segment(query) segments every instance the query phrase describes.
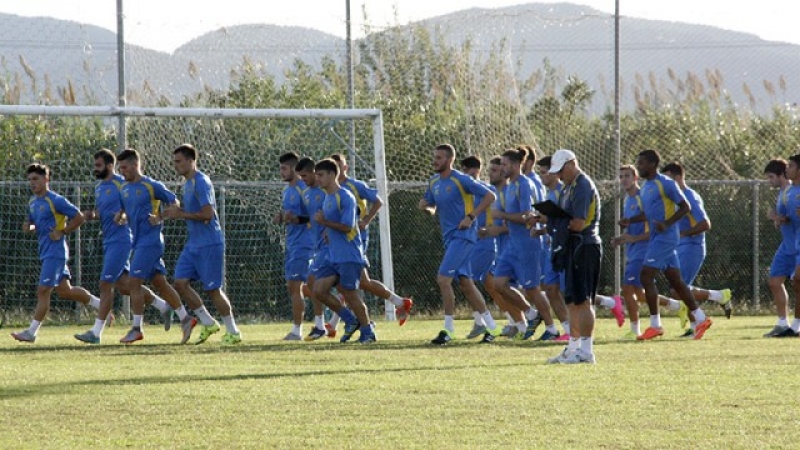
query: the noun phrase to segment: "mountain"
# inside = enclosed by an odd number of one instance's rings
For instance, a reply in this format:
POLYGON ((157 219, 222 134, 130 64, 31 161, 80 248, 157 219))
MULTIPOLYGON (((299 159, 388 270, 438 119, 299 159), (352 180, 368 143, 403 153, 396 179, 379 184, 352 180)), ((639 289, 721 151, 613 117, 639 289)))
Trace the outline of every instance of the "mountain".
MULTIPOLYGON (((634 90, 667 93, 691 90, 691 78, 702 82, 704 90, 719 84, 734 101, 766 110, 776 103, 793 103, 800 99, 800 81, 794 66, 800 55, 800 46, 762 40, 753 35, 700 25, 622 17, 620 34, 624 106, 633 106, 634 90)), ((548 63, 562 79, 573 75, 588 82, 597 92, 592 110, 601 111, 612 103, 614 17, 588 7, 571 4, 530 4, 494 9, 469 9, 425 20, 414 24, 442 31, 449 43, 458 44, 470 39, 475 59, 482 60, 504 40, 506 62, 517 66, 521 80, 548 63)), ((254 24, 225 28, 197 37, 170 54, 127 44, 126 70, 130 104, 174 103, 205 88, 222 89, 228 86, 231 70, 248 60, 261 72, 281 80, 297 58, 317 68, 324 55, 341 60, 345 49, 343 39, 309 28, 254 24)), ((63 103, 59 88, 72 81, 77 104, 115 104, 117 81, 115 33, 95 26, 47 18, 30 18, 0 13, 0 84, 4 78, 11 87, 23 83, 18 96, 24 103, 41 102, 46 95, 63 103), (35 84, 35 96, 30 88, 35 84)))

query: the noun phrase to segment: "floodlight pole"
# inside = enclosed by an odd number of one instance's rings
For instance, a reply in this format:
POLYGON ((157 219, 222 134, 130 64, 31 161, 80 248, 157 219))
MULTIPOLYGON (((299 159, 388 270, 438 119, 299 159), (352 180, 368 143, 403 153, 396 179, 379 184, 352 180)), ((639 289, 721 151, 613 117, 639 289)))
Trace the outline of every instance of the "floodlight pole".
MULTIPOLYGON (((615 54, 614 75, 614 115, 615 157, 616 169, 621 166, 621 148, 620 95, 620 0, 615 0, 615 25, 614 50, 615 54)), ((621 253, 622 246, 616 246, 614 252, 614 292, 619 294, 621 287, 622 268, 621 253)), ((614 236, 619 236, 621 233, 619 222, 622 212, 621 203, 624 197, 614 202, 615 207, 614 236)), ((615 187, 615 197, 621 191, 619 181, 619 176, 614 176, 616 181, 613 186, 615 187)), ((616 174, 618 170, 614 170, 611 174, 616 174)))
MULTIPOLYGON (((347 73, 347 81, 348 85, 347 92, 347 98, 348 108, 355 109, 354 94, 354 63, 352 33, 351 9, 350 0, 346 0, 346 43, 347 73)), ((349 165, 354 172, 356 166, 355 143, 355 125, 353 120, 349 120, 349 143, 350 147, 349 151, 350 161, 349 165)))

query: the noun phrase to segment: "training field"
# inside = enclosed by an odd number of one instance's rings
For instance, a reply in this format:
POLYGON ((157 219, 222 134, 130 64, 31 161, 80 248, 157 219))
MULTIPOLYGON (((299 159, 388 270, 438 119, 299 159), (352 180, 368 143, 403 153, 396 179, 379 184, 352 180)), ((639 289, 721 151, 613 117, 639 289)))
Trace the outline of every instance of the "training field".
MULTIPOLYGON (((147 448, 180 449, 281 449, 376 448, 380 449, 651 448, 790 448, 799 437, 796 393, 800 377, 800 339, 765 339, 760 336, 773 326, 774 317, 717 318, 703 341, 677 339, 678 319, 665 319, 666 338, 651 342, 617 341, 627 328, 617 329, 612 319, 598 319, 596 366, 547 366, 543 361, 559 352, 560 345, 501 340, 486 346, 460 339, 441 349, 426 343, 438 332, 441 321, 410 320, 401 330, 395 323, 378 322, 378 343, 367 346, 320 341, 312 343, 280 341, 288 325, 243 325, 245 341, 238 348, 219 347, 219 334, 201 346, 180 346, 178 326, 167 334, 158 326, 147 327, 145 341, 127 347, 114 343, 126 331, 122 326, 106 330, 102 346, 85 346, 71 337, 85 328, 44 326, 35 345, 14 342, 4 327, 0 347, 0 448, 75 449, 147 448)), ((459 320, 456 334, 465 335, 472 323, 459 320)))

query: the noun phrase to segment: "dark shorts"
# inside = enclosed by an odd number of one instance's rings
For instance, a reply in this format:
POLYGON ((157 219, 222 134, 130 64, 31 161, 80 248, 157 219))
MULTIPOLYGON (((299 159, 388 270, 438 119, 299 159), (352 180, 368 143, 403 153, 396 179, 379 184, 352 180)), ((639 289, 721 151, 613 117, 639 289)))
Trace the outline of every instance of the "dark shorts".
POLYGON ((579 305, 587 301, 594 299, 599 281, 600 270, 600 266, 602 258, 602 249, 600 244, 581 244, 576 247, 573 253, 565 274, 566 278, 565 282, 566 288, 564 297, 567 304, 579 305))

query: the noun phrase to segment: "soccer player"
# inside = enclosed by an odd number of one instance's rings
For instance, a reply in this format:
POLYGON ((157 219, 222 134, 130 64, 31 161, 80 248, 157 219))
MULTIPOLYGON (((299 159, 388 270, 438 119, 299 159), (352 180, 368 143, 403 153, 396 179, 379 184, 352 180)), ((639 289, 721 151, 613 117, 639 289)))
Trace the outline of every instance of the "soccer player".
POLYGON ((485 300, 472 280, 472 272, 469 258, 477 238, 477 216, 484 212, 495 200, 496 196, 489 188, 452 167, 457 153, 451 144, 441 144, 434 148, 432 165, 436 174, 429 180, 428 187, 418 206, 422 210, 432 215, 438 215, 445 248, 444 257, 438 271, 437 281, 442 297, 444 309, 444 329, 430 342, 435 345, 445 345, 453 339, 454 330, 455 296, 452 284, 454 278, 458 278, 460 288, 472 308, 482 314, 489 334, 498 335, 499 330, 486 306, 485 300), (475 207, 472 195, 483 195, 483 200, 475 207))
MULTIPOLYGON (((139 152, 133 149, 126 149, 117 156, 120 172, 126 181, 121 188, 121 210, 114 216, 117 223, 128 222, 132 233, 132 255, 128 285, 133 319, 132 327, 126 335, 120 339, 121 343, 130 344, 143 339, 143 319, 145 292, 143 285, 146 280, 152 280, 152 284, 177 314, 181 322, 182 335, 181 344, 185 344, 189 339, 197 320, 189 315, 182 303, 178 294, 165 277, 166 271, 162 258, 164 251, 164 240, 162 232, 161 202, 171 205, 177 202, 176 195, 167 189, 164 184, 142 174, 141 169, 141 158, 139 152)), ((186 300, 191 306, 200 307, 191 303, 191 298, 186 300)))
MULTIPOLYGON (((95 209, 83 211, 85 220, 100 220, 103 242, 103 266, 99 282, 100 304, 93 329, 73 336, 78 340, 90 344, 97 344, 101 342, 103 327, 113 318, 112 311, 115 286, 124 295, 130 295, 128 287, 132 236, 128 223, 119 224, 115 222, 115 216, 121 209, 120 189, 125 179, 115 171, 116 156, 109 150, 104 148, 94 153, 93 173, 100 182, 95 188, 95 209)), ((148 288, 143 286, 146 304, 150 304, 161 311, 165 329, 170 330, 172 310, 164 300, 156 295, 148 288)))
MULTIPOLYGON (((795 249, 798 248, 797 236, 800 236, 800 154, 796 154, 788 158, 786 169, 786 177, 792 184, 788 189, 785 195, 786 199, 785 204, 779 206, 778 214, 783 222, 788 221, 794 227, 795 239, 795 249)), ((789 327, 773 337, 796 337, 800 336, 800 301, 795 301, 795 312, 794 319, 789 327)), ((792 283, 796 299, 800 299, 800 256, 800 252, 795 251, 795 255, 794 272, 792 278, 792 283)))
POLYGON ((643 209, 650 229, 650 238, 641 274, 641 280, 644 287, 650 313, 650 326, 636 339, 647 340, 663 335, 659 309, 659 299, 655 278, 658 271, 662 271, 671 287, 694 315, 695 320, 694 327, 696 340, 702 338, 712 322, 698 306, 691 291, 682 278, 677 255, 677 249, 680 237, 677 222, 690 212, 691 207, 675 181, 657 172, 661 157, 656 150, 646 149, 639 153, 636 163, 637 170, 641 178, 646 180, 640 191, 643 209))
MULTIPOLYGON (((349 167, 344 156, 340 154, 335 154, 330 157, 339 165, 338 183, 349 190, 353 195, 356 201, 358 210, 358 227, 360 231, 363 248, 363 252, 366 258, 368 248, 369 238, 368 227, 383 205, 383 201, 379 196, 377 190, 370 187, 363 181, 348 177, 347 172, 349 167)), ((399 325, 403 326, 409 317, 413 302, 412 298, 402 297, 391 291, 381 282, 371 278, 368 271, 369 263, 367 258, 366 264, 362 270, 360 285, 362 290, 375 296, 385 301, 390 301, 395 307, 395 315, 399 325)))
POLYGON ((273 222, 277 224, 285 224, 286 234, 284 273, 291 301, 293 329, 282 339, 286 341, 302 341, 302 326, 305 304, 303 297, 303 283, 307 279, 312 253, 312 240, 308 237, 311 232, 308 215, 303 199, 303 192, 307 187, 299 178, 295 169, 299 156, 292 151, 279 156, 279 170, 282 180, 287 183, 282 193, 282 209, 276 215, 273 222))
MULTIPOLYGON (((681 238, 677 251, 682 276, 685 283, 690 287, 697 302, 707 300, 719 303, 724 309, 726 317, 730 318, 732 308, 730 289, 716 290, 708 290, 693 286, 694 281, 705 259, 706 254, 705 233, 711 229, 711 222, 705 210, 703 200, 697 192, 686 185, 684 175, 684 167, 678 162, 672 162, 662 167, 661 172, 674 180, 678 185, 689 203, 691 210, 678 223, 681 238)), ((693 322, 685 310, 680 315, 683 321, 693 322)), ((695 333, 690 327, 683 336, 688 338, 695 333)), ((681 326, 685 328, 686 324, 682 322, 681 326)))
POLYGON ((356 200, 349 190, 340 186, 337 180, 339 175, 339 167, 332 159, 325 159, 315 165, 316 178, 319 185, 326 193, 322 208, 315 215, 314 220, 321 226, 325 228, 324 232, 328 240, 328 258, 315 274, 314 291, 315 297, 339 315, 345 322, 345 331, 339 342, 347 342, 358 328, 360 332, 359 342, 367 344, 376 341, 366 305, 357 293, 363 268, 366 263, 358 225, 356 200), (336 285, 350 309, 344 307, 329 291, 336 285))
POLYGON ((209 177, 197 169, 197 161, 199 154, 196 148, 190 144, 182 144, 173 151, 173 162, 176 170, 184 179, 182 207, 174 204, 166 208, 162 214, 165 219, 181 219, 185 221, 188 231, 188 239, 176 263, 174 287, 183 299, 192 299, 191 304, 200 304, 194 311, 202 324, 201 334, 195 344, 202 344, 213 334, 220 330, 220 326, 210 315, 198 294, 190 285, 191 280, 199 280, 221 317, 226 329, 221 341, 223 345, 234 345, 241 342, 241 334, 235 322, 230 301, 222 289, 225 242, 217 214, 214 187, 209 177))
POLYGON ((768 281, 768 285, 775 304, 778 320, 774 328, 763 336, 765 337, 781 337, 790 328, 787 320, 788 314, 788 299, 785 282, 795 271, 796 250, 795 245, 795 231, 793 226, 785 215, 780 215, 777 211, 787 211, 789 188, 793 186, 786 176, 787 161, 781 159, 774 159, 769 161, 764 170, 765 175, 771 188, 779 188, 775 209, 770 209, 767 216, 781 232, 782 240, 773 258, 770 268, 770 277, 768 281))
POLYGON ((579 168, 575 153, 562 148, 553 154, 549 173, 558 174, 564 184, 564 189, 560 198, 560 205, 571 217, 568 222, 557 226, 567 225, 564 230, 555 230, 553 248, 566 247, 565 281, 566 287, 564 298, 569 310, 571 339, 560 355, 548 360, 548 363, 575 364, 585 363, 594 364, 596 360, 593 348, 593 335, 595 320, 593 301, 599 281, 602 253, 601 240, 599 235, 600 203, 599 194, 593 180, 579 168))
POLYGON ((51 294, 54 289, 59 297, 99 309, 101 300, 82 287, 70 285, 70 273, 67 263, 69 252, 66 236, 74 231, 83 224, 84 218, 80 211, 64 197, 50 190, 49 186, 51 171, 45 164, 30 164, 26 170, 27 179, 33 195, 29 202, 29 215, 22 227, 23 232, 36 233, 38 241, 38 249, 41 268, 39 282, 36 293, 37 303, 33 318, 29 327, 23 331, 11 333, 13 338, 20 342, 35 343, 41 324, 49 311, 51 294))
POLYGON ((505 221, 509 229, 510 244, 503 254, 499 255, 495 271, 495 287, 512 306, 524 312, 527 323, 518 323, 518 329, 524 340, 532 337, 539 322, 543 320, 547 328, 539 340, 555 340, 560 334, 554 324, 550 310, 550 305, 541 293, 540 287, 541 281, 543 242, 541 235, 537 233, 532 234, 527 223, 528 217, 532 215, 532 204, 543 201, 544 194, 534 186, 533 181, 521 173, 521 166, 528 153, 522 150, 514 149, 502 153, 502 167, 504 175, 508 177, 509 183, 505 190, 505 210, 493 210, 492 214, 505 221), (524 296, 520 296, 511 286, 512 279, 520 284, 524 296))

